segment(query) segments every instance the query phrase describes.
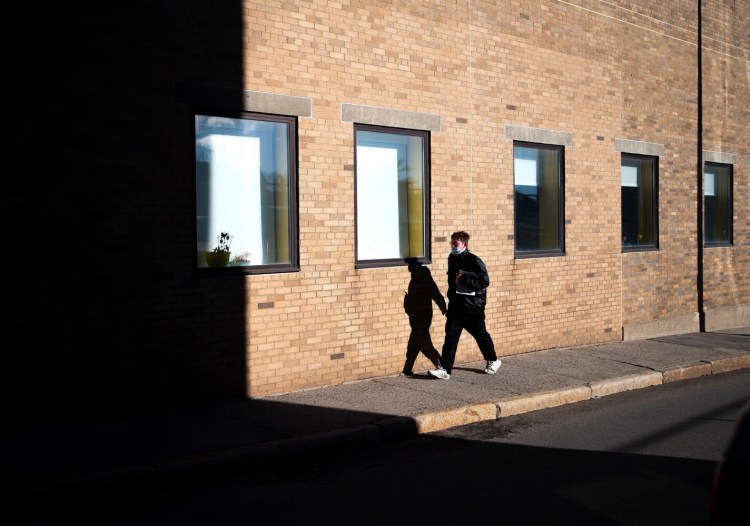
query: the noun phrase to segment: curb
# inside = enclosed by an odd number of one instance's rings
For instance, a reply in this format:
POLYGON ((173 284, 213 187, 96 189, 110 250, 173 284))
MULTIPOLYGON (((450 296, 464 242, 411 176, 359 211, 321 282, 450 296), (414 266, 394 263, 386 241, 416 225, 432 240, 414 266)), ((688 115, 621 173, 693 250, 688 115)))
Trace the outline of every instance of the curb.
POLYGON ((663 373, 655 372, 647 372, 649 373, 635 374, 589 383, 592 398, 598 398, 631 390, 655 386, 663 384, 663 373))
POLYGON ((725 358, 710 362, 712 374, 720 373, 750 367, 750 354, 746 354, 744 355, 736 356, 729 358, 725 358))
POLYGON ((586 383, 582 386, 546 391, 506 398, 493 402, 472 404, 443 411, 421 414, 414 417, 419 435, 487 420, 495 420, 501 418, 578 402, 633 390, 745 368, 750 368, 750 354, 712 361, 704 361, 668 369, 662 372, 652 371, 586 383))

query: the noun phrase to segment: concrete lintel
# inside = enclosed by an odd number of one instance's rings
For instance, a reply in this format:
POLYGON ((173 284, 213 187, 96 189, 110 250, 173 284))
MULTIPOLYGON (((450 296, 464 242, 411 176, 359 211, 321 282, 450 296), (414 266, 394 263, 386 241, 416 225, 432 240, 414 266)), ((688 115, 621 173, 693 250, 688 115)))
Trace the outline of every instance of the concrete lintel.
POLYGON ((341 103, 341 118, 342 122, 354 122, 358 123, 418 130, 435 131, 440 131, 440 116, 433 114, 392 109, 352 104, 346 103, 341 103))
POLYGON ((244 107, 245 111, 254 111, 302 117, 312 117, 312 100, 308 97, 301 97, 246 90, 244 92, 244 107))
POLYGON ((723 152, 719 152, 709 151, 703 150, 703 158, 705 162, 713 162, 725 164, 730 164, 734 165, 739 163, 739 155, 723 152))
POLYGON ((615 139, 615 150, 619 152, 646 155, 659 156, 663 156, 665 151, 664 144, 622 139, 615 139))
POLYGON ((504 128, 504 132, 506 140, 514 140, 544 144, 563 145, 561 146, 571 147, 573 143, 573 133, 560 131, 505 124, 504 128))
POLYGON ((239 111, 244 111, 303 117, 312 117, 312 100, 308 97, 301 97, 257 91, 244 90, 177 82, 175 86, 174 98, 176 102, 212 108, 218 108, 239 111))

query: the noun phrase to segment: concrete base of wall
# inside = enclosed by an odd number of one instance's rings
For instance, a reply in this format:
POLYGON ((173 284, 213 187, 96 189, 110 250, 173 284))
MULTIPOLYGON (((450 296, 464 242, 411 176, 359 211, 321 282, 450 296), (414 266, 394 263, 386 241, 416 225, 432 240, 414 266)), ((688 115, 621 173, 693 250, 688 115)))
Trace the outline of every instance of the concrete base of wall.
POLYGON ((700 321, 698 312, 694 312, 688 314, 642 323, 623 326, 623 341, 640 340, 657 337, 695 332, 700 332, 700 321))
MULTIPOLYGON (((700 332, 699 314, 696 312, 670 318, 625 326, 622 327, 623 341, 639 340, 683 333, 700 332)), ((705 331, 712 331, 750 326, 750 304, 743 304, 713 309, 705 311, 705 331)))
POLYGON ((745 327, 750 326, 750 304, 737 305, 719 308, 705 311, 705 322, 707 331, 727 329, 739 327, 745 327))

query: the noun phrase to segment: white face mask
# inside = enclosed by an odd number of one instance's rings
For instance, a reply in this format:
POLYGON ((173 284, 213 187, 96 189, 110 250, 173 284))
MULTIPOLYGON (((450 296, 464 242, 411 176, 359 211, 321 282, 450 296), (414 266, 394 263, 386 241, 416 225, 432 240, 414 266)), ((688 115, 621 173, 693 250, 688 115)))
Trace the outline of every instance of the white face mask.
POLYGON ((458 247, 452 246, 451 249, 451 254, 456 255, 457 255, 461 254, 462 250, 458 247))

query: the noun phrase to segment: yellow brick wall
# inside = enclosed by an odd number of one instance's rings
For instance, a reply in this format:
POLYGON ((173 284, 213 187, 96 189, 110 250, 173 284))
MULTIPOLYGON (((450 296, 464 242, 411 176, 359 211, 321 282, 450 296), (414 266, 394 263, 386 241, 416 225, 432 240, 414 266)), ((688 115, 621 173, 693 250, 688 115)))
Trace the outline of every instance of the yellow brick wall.
MULTIPOLYGON (((244 89, 311 97, 314 116, 299 120, 300 273, 248 277, 248 395, 258 396, 350 381, 400 372, 410 328, 401 303, 410 277, 406 267, 354 270, 353 125, 340 119, 342 102, 440 115, 441 129, 431 135, 432 275, 444 293, 449 233, 462 228, 472 233, 470 247, 486 261, 492 282, 488 296, 488 325, 501 355, 621 339, 623 326, 693 313, 697 307, 696 186, 697 101, 696 96, 696 7, 694 2, 543 1, 438 1, 244 2, 246 35, 244 89), (565 148, 565 257, 515 259, 513 239, 513 143, 504 136, 505 124, 572 133, 572 146, 565 148), (666 152, 660 159, 660 251, 622 254, 620 247, 620 153, 614 149, 615 138, 663 144, 666 152)), ((748 38, 729 15, 748 21, 747 6, 731 3, 738 12, 730 13, 724 2, 705 2, 711 36, 705 55, 706 76, 721 79, 720 89, 706 95, 707 148, 740 153, 743 160, 748 153, 748 38)), ((735 168, 735 233, 740 246, 706 252, 707 304, 748 303, 748 251, 747 164, 735 168), (725 279, 722 265, 732 267, 725 279)), ((458 361, 482 359, 468 334, 459 346, 458 361)), ((442 343, 443 320, 436 308, 431 334, 438 349, 442 343)), ((422 357, 416 367, 429 366, 422 357)))
POLYGON ((746 123, 750 122, 750 32, 747 27, 750 16, 750 2, 722 2, 714 0, 704 3, 704 50, 703 59, 704 81, 704 151, 729 153, 737 156, 737 164, 733 164, 733 247, 706 247, 704 255, 704 289, 705 311, 710 312, 748 304, 750 300, 750 211, 750 136, 746 123))

